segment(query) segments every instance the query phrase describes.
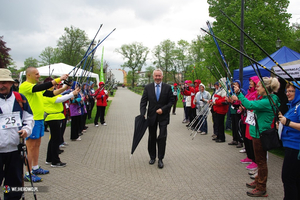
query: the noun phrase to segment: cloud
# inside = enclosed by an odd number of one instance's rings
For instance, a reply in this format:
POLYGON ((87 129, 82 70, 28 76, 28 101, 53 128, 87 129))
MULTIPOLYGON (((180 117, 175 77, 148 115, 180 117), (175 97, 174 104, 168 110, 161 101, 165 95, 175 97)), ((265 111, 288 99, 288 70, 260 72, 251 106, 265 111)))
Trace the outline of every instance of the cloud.
MULTIPOLYGON (((100 24, 104 24, 96 39, 102 39, 111 31, 116 28, 115 32, 111 34, 101 46, 105 46, 104 59, 111 64, 111 68, 119 68, 124 61, 121 55, 115 52, 115 48, 119 48, 124 44, 129 44, 133 42, 140 42, 151 50, 157 45, 164 40, 169 39, 175 42, 183 39, 189 42, 202 34, 199 27, 206 27, 205 23, 207 20, 214 21, 209 17, 208 10, 208 5, 206 1, 192 0, 154 0, 150 1, 130 0, 112 0, 108 1, 100 0, 61 0, 43 1, 29 0, 25 1, 21 0, 15 0, 11 1, 2 1, 0 9, 0 24, 1 30, 0 35, 4 35, 4 41, 7 42, 7 47, 11 48, 10 54, 19 67, 23 67, 23 63, 26 58, 31 57, 38 59, 41 52, 48 46, 55 47, 60 36, 64 35, 64 28, 72 26, 85 31, 91 40, 99 28, 100 24)), ((299 2, 295 0, 291 0, 291 5, 288 11, 295 15, 298 13, 299 2)), ((102 47, 96 51, 96 56, 100 59, 102 51, 102 47)), ((152 57, 150 54, 147 64, 150 65, 152 57)))

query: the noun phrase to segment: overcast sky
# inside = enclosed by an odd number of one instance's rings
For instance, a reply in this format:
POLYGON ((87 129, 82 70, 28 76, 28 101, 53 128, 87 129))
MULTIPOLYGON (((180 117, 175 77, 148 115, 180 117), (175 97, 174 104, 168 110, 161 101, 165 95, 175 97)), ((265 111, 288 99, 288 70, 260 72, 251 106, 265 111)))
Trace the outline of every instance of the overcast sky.
MULTIPOLYGON (((94 37, 101 23, 103 26, 98 35, 97 40, 103 38, 116 27, 116 30, 105 40, 96 53, 96 57, 101 58, 102 45, 105 49, 104 54, 104 58, 110 65, 110 69, 118 69, 123 62, 122 56, 114 51, 116 48, 120 48, 122 44, 129 44, 133 42, 140 42, 151 49, 164 40, 169 39, 176 42, 182 39, 191 42, 197 35, 202 34, 200 27, 206 28, 206 20, 213 21, 209 16, 208 11, 208 5, 206 0, 153 0, 149 1, 135 0, 112 0, 108 1, 100 0, 53 0, 49 1, 25 0, 2 0, 0 10, 0 36, 4 36, 4 40, 7 47, 11 48, 10 54, 15 62, 18 68, 23 67, 25 58, 32 57, 38 59, 40 54, 47 46, 56 47, 57 41, 64 33, 64 28, 72 25, 75 27, 85 31, 90 39, 94 37)), ((291 23, 300 22, 300 0, 290 0, 290 5, 287 11, 292 14, 291 23)), ((151 60, 146 63, 151 65, 151 60)), ((149 59, 153 59, 151 54, 149 59)))

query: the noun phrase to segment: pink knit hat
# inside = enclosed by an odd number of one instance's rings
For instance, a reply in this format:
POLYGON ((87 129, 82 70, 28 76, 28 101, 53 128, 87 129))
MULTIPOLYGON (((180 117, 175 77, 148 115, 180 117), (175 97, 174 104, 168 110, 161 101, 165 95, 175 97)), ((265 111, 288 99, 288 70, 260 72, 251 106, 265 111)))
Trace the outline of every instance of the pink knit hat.
POLYGON ((250 77, 249 80, 249 81, 252 80, 255 84, 256 86, 260 80, 259 80, 258 76, 252 76, 254 77, 250 77))

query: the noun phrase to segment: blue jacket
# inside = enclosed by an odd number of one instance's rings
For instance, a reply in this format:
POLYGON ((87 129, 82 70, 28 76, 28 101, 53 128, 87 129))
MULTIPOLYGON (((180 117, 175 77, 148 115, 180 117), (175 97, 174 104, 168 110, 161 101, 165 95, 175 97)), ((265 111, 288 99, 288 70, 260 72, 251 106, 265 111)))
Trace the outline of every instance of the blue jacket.
MULTIPOLYGON (((295 129, 288 126, 283 126, 283 128, 281 138, 282 142, 284 147, 288 147, 293 149, 300 150, 300 131, 295 129)), ((289 106, 289 110, 285 114, 284 116, 289 119, 293 122, 300 123, 300 92, 296 87, 295 92, 295 98, 287 104, 289 106)), ((294 82, 292 83, 296 85, 296 83, 294 82)))

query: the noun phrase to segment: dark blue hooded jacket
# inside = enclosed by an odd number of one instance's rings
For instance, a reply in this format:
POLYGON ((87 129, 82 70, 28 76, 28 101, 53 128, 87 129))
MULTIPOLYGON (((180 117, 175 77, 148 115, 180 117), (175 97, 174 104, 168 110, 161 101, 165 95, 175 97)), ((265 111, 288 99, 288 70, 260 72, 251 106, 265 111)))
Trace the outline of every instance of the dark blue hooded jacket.
MULTIPOLYGON (((300 150, 300 131, 295 129, 288 126, 284 126, 282 132, 281 139, 284 147, 288 147, 293 149, 300 150)), ((289 110, 287 112, 284 116, 289 119, 293 122, 298 123, 300 123, 300 92, 296 87, 295 91, 295 95, 294 99, 287 104, 289 106, 289 110)), ((298 85, 294 82, 293 83, 294 85, 298 85)))

